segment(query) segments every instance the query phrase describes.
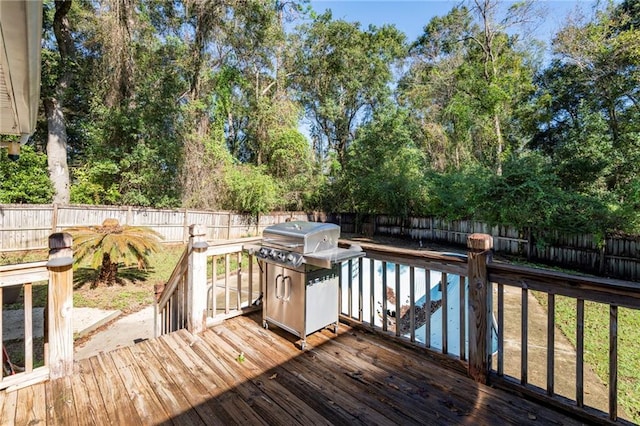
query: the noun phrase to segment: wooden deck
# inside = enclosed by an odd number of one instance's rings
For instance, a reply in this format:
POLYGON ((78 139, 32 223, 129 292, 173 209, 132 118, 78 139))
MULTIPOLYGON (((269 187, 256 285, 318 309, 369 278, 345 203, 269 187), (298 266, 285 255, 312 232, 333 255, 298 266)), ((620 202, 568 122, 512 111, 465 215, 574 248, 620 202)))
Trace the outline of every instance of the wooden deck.
POLYGON ((371 334, 341 324, 338 338, 327 330, 308 337, 306 352, 297 348, 294 336, 276 329, 263 330, 257 316, 234 318, 195 337, 184 330, 77 362, 73 376, 28 387, 10 393, 0 392, 0 424, 147 425, 169 424, 182 425, 256 424, 307 425, 332 424, 356 425, 463 424, 582 424, 575 420, 508 393, 484 386, 421 358, 416 350, 403 347, 371 334), (239 360, 240 352, 244 353, 244 362, 239 360))

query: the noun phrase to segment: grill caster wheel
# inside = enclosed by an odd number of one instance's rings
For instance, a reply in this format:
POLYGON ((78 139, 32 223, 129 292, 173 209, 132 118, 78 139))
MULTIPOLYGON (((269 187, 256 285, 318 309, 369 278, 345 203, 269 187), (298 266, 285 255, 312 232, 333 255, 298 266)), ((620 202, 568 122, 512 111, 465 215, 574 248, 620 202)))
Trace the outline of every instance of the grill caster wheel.
POLYGON ((306 349, 306 342, 301 342, 300 346, 303 351, 306 349))
POLYGON ((267 321, 263 321, 263 327, 264 329, 268 329, 269 327, 267 321))
POLYGON ((337 335, 338 333, 339 327, 336 323, 333 327, 333 333, 337 335))

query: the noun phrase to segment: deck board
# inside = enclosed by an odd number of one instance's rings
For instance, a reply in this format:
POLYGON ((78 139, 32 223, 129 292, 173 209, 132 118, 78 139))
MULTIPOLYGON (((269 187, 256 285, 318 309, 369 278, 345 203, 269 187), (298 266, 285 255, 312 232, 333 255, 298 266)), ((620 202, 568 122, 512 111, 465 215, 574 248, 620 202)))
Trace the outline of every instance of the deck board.
POLYGON ((89 359, 84 359, 75 363, 74 368, 74 373, 71 379, 71 383, 76 411, 78 425, 97 425, 101 424, 105 425, 110 424, 110 422, 101 392, 91 369, 91 365, 89 359))
POLYGON ((219 400, 214 397, 219 393, 214 393, 215 389, 204 386, 177 356, 175 352, 167 350, 168 346, 163 343, 162 338, 144 342, 135 346, 138 351, 152 353, 161 365, 163 369, 173 380, 176 387, 180 390, 195 412, 205 424, 229 424, 230 419, 226 418, 226 412, 222 407, 219 400))
POLYGON ((269 331, 264 331, 256 336, 255 331, 242 325, 231 325, 227 328, 232 332, 222 329, 218 330, 220 334, 229 338, 233 338, 235 334, 252 343, 258 350, 252 354, 252 358, 261 358, 266 355, 272 357, 265 361, 273 365, 286 365, 270 375, 279 374, 275 379, 285 381, 302 396, 306 397, 306 401, 308 405, 319 412, 324 413, 327 419, 334 424, 371 424, 377 419, 376 423, 380 424, 397 425, 399 419, 391 414, 389 418, 381 417, 381 413, 375 413, 380 406, 374 395, 363 393, 356 399, 352 396, 362 392, 353 383, 341 374, 336 374, 333 369, 325 369, 316 361, 317 357, 313 355, 303 360, 299 358, 301 354, 298 349, 287 341, 272 338, 269 331), (281 360, 277 358, 277 353, 286 353, 286 357, 281 360), (283 345, 277 345, 278 341, 288 343, 283 345))
POLYGON ((0 424, 131 424, 198 425, 221 424, 329 425, 492 424, 554 424, 577 425, 581 422, 512 394, 478 384, 421 356, 421 350, 398 345, 380 336, 341 324, 338 337, 327 329, 307 337, 307 351, 298 350, 295 337, 277 328, 266 330, 262 328, 260 318, 255 316, 234 318, 195 336, 183 330, 74 363, 74 375, 10 392, 0 391, 0 424), (245 361, 237 359, 242 351, 245 361))
POLYGON ((124 387, 115 368, 108 355, 101 353, 96 356, 89 359, 92 371, 96 380, 97 385, 103 400, 106 413, 112 424, 143 425, 140 417, 131 402, 127 391, 124 387))
POLYGON ((320 372, 315 368, 309 368, 305 363, 297 362, 295 358, 300 352, 288 342, 283 345, 281 340, 266 331, 257 338, 253 335, 245 333, 245 327, 231 325, 227 327, 218 329, 216 333, 223 338, 227 339, 253 342, 247 348, 246 356, 265 367, 267 376, 269 380, 277 379, 282 385, 294 393, 312 409, 324 417, 326 421, 332 424, 367 424, 358 420, 354 414, 356 410, 362 408, 362 403, 355 407, 350 405, 351 401, 344 389, 337 386, 335 378, 331 371, 320 372), (315 376, 319 373, 323 375, 321 381, 315 376), (345 404, 337 404, 336 401, 341 399, 345 404), (331 395, 331 397, 318 397, 318 395, 331 395))
POLYGON ((46 414, 46 424, 55 425, 64 425, 68 418, 76 418, 76 409, 71 377, 65 377, 58 380, 45 382, 43 386, 47 396, 51 395, 51 403, 47 405, 46 414))

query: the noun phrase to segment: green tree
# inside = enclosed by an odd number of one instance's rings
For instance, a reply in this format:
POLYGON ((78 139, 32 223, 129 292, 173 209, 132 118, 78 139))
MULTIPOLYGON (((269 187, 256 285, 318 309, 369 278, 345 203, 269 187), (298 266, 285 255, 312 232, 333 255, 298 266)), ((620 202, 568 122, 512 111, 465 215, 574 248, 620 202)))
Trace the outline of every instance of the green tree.
MULTIPOLYGON (((540 76, 531 121, 535 135, 530 146, 550 155, 556 165, 563 187, 594 197, 619 212, 631 212, 625 202, 632 200, 637 179, 637 166, 640 162, 640 46, 640 31, 636 25, 638 2, 634 0, 597 10, 593 18, 589 20, 579 17, 569 20, 553 41, 554 61, 540 76)), ((627 217, 629 223, 636 223, 633 218, 627 217)), ((617 225, 626 228, 621 220, 617 225)))
POLYGON ((69 170, 67 160, 68 138, 64 107, 69 97, 75 74, 76 57, 76 48, 72 33, 70 13, 72 6, 72 0, 60 0, 46 3, 45 23, 43 27, 48 41, 45 48, 47 51, 43 53, 46 78, 44 78, 41 93, 47 121, 47 150, 48 168, 51 181, 55 189, 54 202, 61 204, 68 204, 70 196, 70 185, 69 170), (55 40, 55 48, 51 36, 48 32, 52 32, 55 40))
POLYGON ((339 204, 333 208, 367 214, 383 213, 404 216, 421 213, 425 204, 425 195, 422 184, 425 159, 421 151, 416 147, 411 136, 406 112, 392 107, 378 112, 371 122, 359 129, 357 137, 349 149, 342 177, 332 187, 339 204))
POLYGON ((519 43, 519 35, 512 30, 522 23, 535 17, 531 1, 517 3, 507 9, 502 18, 498 17, 500 2, 492 0, 470 2, 471 7, 454 7, 447 16, 434 18, 425 28, 425 33, 412 45, 412 65, 400 84, 400 99, 415 112, 416 119, 423 131, 425 148, 432 150, 432 163, 440 170, 452 166, 458 168, 472 157, 500 174, 504 156, 511 151, 520 149, 525 137, 512 118, 534 89, 532 82, 534 71, 531 53, 519 43))
POLYGON ((296 35, 297 53, 290 68, 292 83, 311 123, 311 132, 314 138, 314 148, 324 160, 329 152, 335 153, 339 165, 345 165, 348 145, 353 141, 358 124, 370 116, 377 106, 387 101, 390 94, 389 85, 392 79, 391 65, 404 55, 404 35, 393 26, 373 27, 362 30, 359 23, 351 23, 341 20, 333 20, 331 12, 315 17, 312 23, 299 27, 296 35))
POLYGON ((99 226, 90 226, 70 228, 66 230, 73 236, 75 260, 77 264, 89 257, 91 268, 99 268, 99 273, 93 286, 105 285, 112 286, 118 281, 117 273, 119 264, 126 266, 135 266, 139 269, 147 268, 149 264, 149 255, 159 249, 159 234, 151 228, 122 225, 115 219, 107 219, 99 226))
POLYGON ((83 136, 82 148, 75 158, 82 156, 82 161, 76 161, 72 170, 73 184, 78 187, 71 189, 74 199, 92 199, 95 203, 114 204, 124 203, 147 206, 170 207, 179 205, 178 167, 181 156, 181 146, 178 138, 179 106, 177 98, 187 85, 177 71, 176 60, 185 53, 182 43, 169 36, 160 40, 156 35, 157 29, 150 24, 154 2, 140 2, 136 8, 132 2, 118 2, 103 0, 95 14, 86 17, 81 38, 88 63, 87 68, 94 72, 85 76, 85 84, 91 89, 87 92, 89 113, 82 120, 79 133, 83 136))

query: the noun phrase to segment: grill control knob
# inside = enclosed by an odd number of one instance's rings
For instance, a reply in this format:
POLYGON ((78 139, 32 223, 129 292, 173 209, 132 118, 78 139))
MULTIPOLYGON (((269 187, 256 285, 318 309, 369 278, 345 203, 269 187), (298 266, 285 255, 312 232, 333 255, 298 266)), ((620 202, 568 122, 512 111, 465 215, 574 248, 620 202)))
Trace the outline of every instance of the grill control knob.
POLYGON ((278 254, 276 250, 271 250, 270 254, 271 258, 275 259, 276 258, 278 254))

